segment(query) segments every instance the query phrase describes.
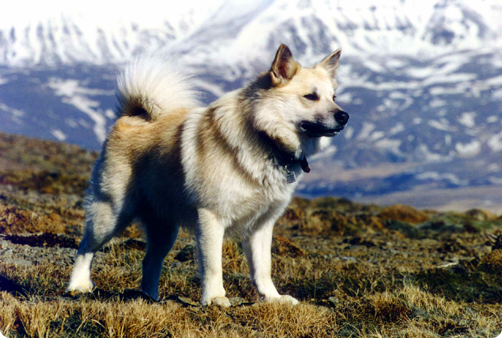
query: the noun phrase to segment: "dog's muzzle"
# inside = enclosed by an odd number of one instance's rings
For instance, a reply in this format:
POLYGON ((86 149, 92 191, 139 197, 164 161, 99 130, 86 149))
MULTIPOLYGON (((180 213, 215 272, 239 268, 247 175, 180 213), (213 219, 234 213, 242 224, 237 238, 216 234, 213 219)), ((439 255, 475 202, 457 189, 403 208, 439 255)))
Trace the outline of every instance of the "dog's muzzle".
POLYGON ((349 114, 343 111, 338 111, 334 113, 335 121, 337 122, 338 126, 334 128, 330 128, 323 123, 319 123, 307 121, 302 122, 300 126, 301 130, 305 133, 310 137, 331 137, 336 136, 339 132, 343 130, 349 119, 349 114))

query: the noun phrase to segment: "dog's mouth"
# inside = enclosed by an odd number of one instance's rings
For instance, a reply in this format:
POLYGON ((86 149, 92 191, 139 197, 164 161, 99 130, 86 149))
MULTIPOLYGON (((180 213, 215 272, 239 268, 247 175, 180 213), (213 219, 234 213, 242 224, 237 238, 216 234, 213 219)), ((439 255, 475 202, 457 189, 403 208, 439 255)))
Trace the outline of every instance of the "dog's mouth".
POLYGON ((344 126, 340 126, 335 128, 328 128, 323 124, 310 122, 308 121, 303 121, 300 126, 301 131, 308 135, 310 137, 333 137, 335 136, 344 129, 344 126))

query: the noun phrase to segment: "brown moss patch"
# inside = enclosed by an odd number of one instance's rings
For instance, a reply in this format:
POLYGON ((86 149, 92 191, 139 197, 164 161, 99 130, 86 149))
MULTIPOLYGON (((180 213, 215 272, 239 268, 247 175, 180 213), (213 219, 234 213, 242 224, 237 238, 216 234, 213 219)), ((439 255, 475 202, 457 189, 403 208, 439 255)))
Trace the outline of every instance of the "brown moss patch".
POLYGON ((312 212, 309 216, 302 224, 303 229, 307 229, 316 233, 320 233, 325 230, 334 229, 342 229, 348 222, 347 218, 341 215, 336 212, 329 210, 317 210, 312 212))
POLYGON ((195 259, 195 246, 192 244, 188 244, 180 250, 175 256, 174 259, 175 259, 181 262, 192 261, 195 259))
POLYGON ((142 227, 140 223, 134 223, 127 227, 122 234, 122 237, 140 239, 145 238, 145 235, 142 227))
POLYGON ((407 319, 411 316, 411 312, 410 308, 403 299, 387 293, 381 294, 376 294, 370 297, 371 301, 372 309, 369 311, 372 312, 375 317, 376 321, 389 322, 393 322, 407 319))
POLYGON ((20 171, 18 172, 14 172, 0 173, 0 184, 9 185, 14 185, 23 190, 35 190, 45 194, 59 194, 63 193, 70 194, 76 194, 80 195, 84 193, 88 185, 89 175, 73 174, 67 174, 56 172, 50 172, 44 171, 40 172, 24 171, 20 171))
POLYGON ((497 217, 489 211, 481 209, 471 209, 467 211, 466 210, 465 215, 477 221, 492 221, 496 219, 497 217))
POLYGON ((429 216, 426 212, 418 210, 410 206, 398 204, 386 208, 377 215, 384 220, 391 220, 404 222, 412 224, 419 224, 429 220, 429 216))
POLYGON ((487 254, 482 257, 480 267, 484 268, 483 269, 491 272, 500 273, 502 274, 502 249, 496 249, 487 254))
POLYGON ((359 228, 370 228, 376 230, 383 230, 386 228, 385 227, 384 223, 380 217, 375 216, 371 214, 359 214, 355 216, 356 227, 359 228))
POLYGON ((66 223, 59 214, 53 212, 48 214, 42 214, 32 211, 23 210, 15 206, 0 206, 0 233, 9 234, 32 233, 40 232, 57 233, 64 233, 67 225, 66 223))
POLYGON ((284 237, 280 236, 275 236, 273 241, 272 250, 274 254, 283 256, 288 257, 299 257, 305 254, 303 250, 298 246, 288 239, 284 237))

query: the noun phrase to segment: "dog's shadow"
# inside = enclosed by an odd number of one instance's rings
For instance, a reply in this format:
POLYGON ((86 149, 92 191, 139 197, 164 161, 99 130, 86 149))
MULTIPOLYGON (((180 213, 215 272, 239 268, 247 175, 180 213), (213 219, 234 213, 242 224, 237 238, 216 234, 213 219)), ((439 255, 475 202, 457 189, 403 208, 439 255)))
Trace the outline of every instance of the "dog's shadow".
POLYGON ((86 293, 81 293, 75 294, 65 293, 62 297, 74 300, 93 300, 105 302, 108 301, 117 301, 126 302, 135 300, 140 299, 144 300, 150 303, 159 303, 157 301, 140 291, 135 289, 127 289, 122 292, 105 290, 99 288, 95 288, 92 292, 86 293))
MULTIPOLYGON (((203 307, 200 303, 189 298, 185 297, 172 295, 158 301, 150 297, 139 290, 135 289, 127 289, 122 292, 116 291, 109 291, 97 288, 95 288, 91 293, 81 293, 73 295, 67 293, 62 296, 72 300, 92 300, 104 302, 109 301, 127 302, 141 299, 149 303, 153 303, 162 304, 169 301, 172 301, 184 307, 189 307, 195 310, 203 307)), ((241 306, 247 306, 255 304, 255 302, 249 302, 239 297, 233 297, 229 299, 232 307, 241 306)))
POLYGON ((136 289, 126 289, 122 292, 116 291, 112 291, 96 288, 92 292, 86 293, 71 294, 67 293, 63 294, 63 297, 73 300, 92 300, 104 302, 110 301, 127 302, 140 299, 152 304, 154 303, 161 304, 169 301, 173 301, 183 306, 200 307, 200 303, 194 301, 189 298, 172 295, 160 300, 156 300, 136 289))

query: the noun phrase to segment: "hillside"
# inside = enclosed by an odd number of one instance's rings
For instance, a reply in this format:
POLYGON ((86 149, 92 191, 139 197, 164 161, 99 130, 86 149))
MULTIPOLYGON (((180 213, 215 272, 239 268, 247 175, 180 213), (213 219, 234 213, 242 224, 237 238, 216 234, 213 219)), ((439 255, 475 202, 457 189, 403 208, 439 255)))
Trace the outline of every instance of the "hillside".
POLYGON ((14 135, 0 134, 0 309, 0 332, 9 337, 63 337, 76 335, 83 337, 152 337, 156 336, 231 337, 404 337, 494 337, 501 332, 502 294, 502 219, 486 211, 473 209, 465 213, 422 211, 403 205, 385 206, 355 204, 347 199, 333 198, 308 199, 295 198, 276 227, 273 249, 273 275, 279 290, 302 300, 297 307, 259 304, 248 276, 248 270, 240 244, 228 240, 224 246, 224 281, 234 306, 228 309, 204 308, 199 305, 200 285, 194 260, 194 240, 186 233, 181 233, 173 250, 165 260, 160 289, 161 302, 153 303, 141 297, 138 291, 145 245, 140 230, 134 226, 96 255, 93 273, 97 288, 93 294, 77 297, 64 296, 64 291, 82 231, 83 218, 82 197, 96 153, 62 143, 36 140, 14 135))
POLYGON ((466 210, 475 207, 501 212, 502 152, 502 64, 499 57, 502 49, 502 7, 498 0, 475 2, 464 0, 395 0, 377 3, 369 0, 345 1, 265 0, 246 3, 224 0, 196 5, 190 1, 153 12, 149 8, 160 6, 148 0, 143 7, 122 3, 113 10, 100 2, 92 1, 85 6, 76 6, 69 2, 50 7, 50 3, 36 6, 30 15, 21 0, 0 13, 0 131, 72 143, 91 150, 99 150, 114 119, 116 77, 119 67, 143 53, 163 55, 182 64, 192 72, 204 103, 210 103, 226 92, 239 88, 268 68, 279 45, 286 42, 301 65, 311 66, 339 47, 343 49, 338 77, 337 102, 352 116, 348 126, 325 152, 312 161, 313 172, 299 189, 302 196, 313 197, 337 195, 363 202, 393 203, 401 200, 416 207, 466 210), (427 198, 414 199, 417 190, 427 194, 427 198), (440 206, 445 199, 456 201, 440 206))

